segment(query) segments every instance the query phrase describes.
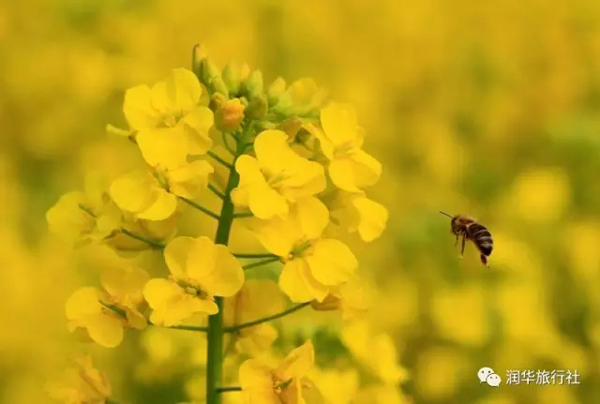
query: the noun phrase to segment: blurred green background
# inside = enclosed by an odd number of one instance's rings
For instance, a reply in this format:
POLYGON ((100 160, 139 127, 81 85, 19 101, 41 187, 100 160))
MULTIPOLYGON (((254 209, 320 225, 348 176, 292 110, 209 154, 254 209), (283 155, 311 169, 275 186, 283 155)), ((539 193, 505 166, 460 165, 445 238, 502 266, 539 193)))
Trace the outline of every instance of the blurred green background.
MULTIPOLYGON (((243 61, 262 69, 268 82, 280 75, 290 81, 310 75, 337 100, 354 103, 367 134, 365 149, 383 163, 384 177, 369 195, 390 209, 390 223, 381 240, 355 248, 364 274, 378 287, 377 301, 369 317, 393 336, 412 378, 403 388, 418 403, 557 403, 600 403, 600 26, 600 2, 593 0, 558 2, 535 0, 448 1, 366 0, 199 1, 163 0, 24 0, 0 4, 0 313, 4 319, 0 333, 0 403, 47 403, 42 387, 81 347, 67 331, 63 312, 64 302, 71 292, 97 276, 95 270, 112 258, 102 249, 75 252, 47 232, 44 214, 63 192, 81 188, 85 173, 94 168, 115 175, 140 163, 129 143, 105 134, 106 123, 125 126, 121 108, 125 88, 157 81, 175 67, 190 67, 192 45, 203 42, 216 62, 243 61), (468 246, 464 259, 459 261, 448 221, 438 210, 472 214, 491 230, 496 242, 488 270, 483 267, 473 246, 468 246), (579 386, 505 386, 505 372, 510 369, 577 369, 582 378, 579 386), (490 365, 504 380, 498 390, 478 383, 476 371, 490 365)), ((139 403, 170 403, 160 386, 177 377, 177 370, 161 363, 187 341, 159 343, 163 351, 144 351, 160 334, 141 339, 130 335, 118 349, 85 348, 108 374, 118 395, 139 403), (136 365, 154 360, 160 367, 136 365)))

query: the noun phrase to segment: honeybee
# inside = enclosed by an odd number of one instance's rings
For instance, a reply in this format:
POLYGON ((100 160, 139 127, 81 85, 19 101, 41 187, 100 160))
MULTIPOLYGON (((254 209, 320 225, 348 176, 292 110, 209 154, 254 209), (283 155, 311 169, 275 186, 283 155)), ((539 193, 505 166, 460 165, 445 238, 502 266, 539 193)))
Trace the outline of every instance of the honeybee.
POLYGON ((491 234, 487 228, 477 222, 474 218, 464 215, 460 215, 452 216, 444 212, 440 212, 440 213, 451 218, 451 231, 456 237, 455 247, 458 243, 459 236, 462 236, 461 258, 463 256, 465 247, 466 240, 471 240, 479 250, 482 263, 488 267, 487 260, 493 249, 493 242, 491 234))

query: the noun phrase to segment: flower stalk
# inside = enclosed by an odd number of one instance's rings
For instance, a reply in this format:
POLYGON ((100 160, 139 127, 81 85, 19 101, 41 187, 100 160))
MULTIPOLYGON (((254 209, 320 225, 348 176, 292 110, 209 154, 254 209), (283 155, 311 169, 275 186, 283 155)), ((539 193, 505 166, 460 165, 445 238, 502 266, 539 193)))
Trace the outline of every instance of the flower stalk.
MULTIPOLYGON (((222 376, 223 360, 223 336, 224 332, 223 323, 223 308, 224 306, 222 297, 215 297, 215 302, 218 308, 218 313, 209 316, 207 339, 207 371, 206 384, 207 404, 220 404, 221 400, 218 389, 222 376)), ((239 184, 239 175, 236 170, 231 170, 223 197, 223 202, 219 218, 215 239, 215 244, 228 245, 229 238, 234 217, 234 206, 231 199, 231 191, 239 184)), ((234 165, 238 157, 244 154, 246 147, 246 142, 252 135, 251 130, 246 130, 242 137, 237 143, 234 159, 234 165)))

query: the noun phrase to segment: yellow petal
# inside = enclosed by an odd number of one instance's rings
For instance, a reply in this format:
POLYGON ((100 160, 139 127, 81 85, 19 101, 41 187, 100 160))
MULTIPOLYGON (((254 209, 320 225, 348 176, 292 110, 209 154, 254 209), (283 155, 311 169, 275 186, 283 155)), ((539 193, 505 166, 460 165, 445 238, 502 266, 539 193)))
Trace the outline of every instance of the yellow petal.
POLYGON ((201 237, 197 239, 196 244, 188 256, 187 273, 192 279, 197 280, 205 291, 214 296, 222 296, 227 297, 232 296, 240 290, 244 281, 244 275, 243 270, 239 262, 229 251, 224 245, 216 245, 207 237, 201 237))
POLYGON ((242 331, 236 342, 236 346, 239 351, 253 356, 257 353, 263 352, 269 349, 273 343, 277 338, 278 334, 277 329, 270 324, 263 323, 257 326, 251 327, 242 331))
POLYGON ((85 195, 90 202, 93 207, 98 208, 102 207, 106 203, 105 201, 106 191, 109 187, 108 179, 104 173, 97 171, 92 171, 87 174, 85 180, 85 195))
POLYGON ((276 370, 276 373, 280 380, 288 380, 294 378, 301 378, 308 374, 314 364, 315 355, 314 352, 314 347, 311 341, 309 339, 301 346, 291 351, 285 359, 276 370))
POLYGON ((81 192, 72 192, 62 196, 59 200, 46 214, 46 218, 51 232, 61 237, 69 242, 74 242, 83 236, 91 233, 95 226, 95 219, 91 215, 80 208, 80 204, 84 203, 85 197, 81 192))
POLYGON ((288 159, 288 165, 287 172, 285 172, 286 178, 282 181, 278 188, 280 193, 291 202, 295 202, 300 199, 320 193, 326 188, 326 181, 325 172, 323 166, 318 163, 305 160, 300 160, 288 159))
POLYGON ((386 226, 388 218, 388 210, 382 205, 365 197, 357 197, 352 200, 352 203, 359 213, 359 218, 358 231, 363 241, 370 242, 380 237, 386 226))
MULTIPOLYGON (((302 394, 302 387, 300 379, 294 378, 279 394, 279 398, 281 403, 300 404, 306 404, 302 394)), ((311 402, 311 404, 319 404, 315 403, 311 402)))
POLYGON ((308 197, 294 204, 290 213, 291 218, 296 222, 303 235, 310 239, 314 239, 320 237, 323 231, 329 222, 329 212, 326 206, 320 200, 315 197, 308 197))
POLYGON ((238 309, 236 314, 240 322, 247 322, 255 319, 269 316, 283 311, 285 307, 283 296, 276 283, 270 280, 249 279, 245 281, 243 288, 236 297, 236 304, 238 309))
POLYGON ((169 301, 181 294, 181 288, 174 282, 166 279, 156 278, 147 282, 144 288, 143 293, 145 299, 151 308, 156 309, 161 309, 168 305, 169 301))
POLYGON ((381 164, 371 156, 360 150, 355 153, 334 159, 329 166, 329 174, 332 181, 337 187, 343 190, 351 192, 360 192, 361 188, 373 185, 377 182, 381 174, 381 164))
POLYGON ((269 219, 278 216, 282 216, 287 214, 289 210, 289 207, 285 197, 268 187, 257 188, 259 187, 249 189, 249 209, 257 218, 264 219, 269 219))
POLYGON ((233 203, 237 206, 245 207, 249 205, 249 190, 258 186, 263 187, 267 187, 267 185, 264 177, 260 170, 258 162, 255 158, 247 155, 243 155, 237 159, 235 166, 236 170, 240 176, 239 186, 233 190, 231 195, 233 203))
POLYGON ((211 274, 218 265, 218 251, 213 241, 207 237, 204 236, 195 238, 193 244, 190 244, 185 265, 185 270, 186 276, 190 278, 199 284, 203 284, 205 278, 211 274))
POLYGON ((203 313, 211 315, 218 313, 218 308, 212 299, 204 299, 188 294, 174 282, 164 279, 152 279, 146 285, 144 289, 144 295, 150 306, 154 311, 151 315, 151 320, 154 324, 168 326, 180 324, 197 313, 203 313))
POLYGON ((321 110, 320 118, 323 129, 327 137, 333 144, 336 149, 348 145, 352 145, 358 140, 357 118, 353 108, 347 105, 338 103, 331 103, 321 110))
POLYGON ((137 310, 127 309, 126 314, 128 325, 133 328, 140 330, 144 329, 147 325, 147 320, 145 316, 137 310))
POLYGON ((110 186, 110 195, 119 208, 131 212, 140 212, 152 203, 153 193, 152 186, 147 173, 141 173, 135 172, 119 178, 110 186))
POLYGON ((121 321, 113 316, 101 313, 86 316, 84 323, 91 338, 96 342, 104 347, 111 348, 118 346, 121 342, 123 338, 123 329, 121 321))
POLYGON ((321 239, 314 243, 312 254, 305 258, 310 268, 310 272, 319 283, 334 286, 347 281, 358 267, 358 262, 348 246, 338 240, 332 239, 321 239))
POLYGON ((261 167, 265 168, 270 173, 277 173, 283 171, 286 166, 286 161, 298 157, 288 145, 288 138, 286 133, 280 130, 265 130, 257 135, 254 143, 254 147, 256 155, 261 167))
POLYGON ((204 155, 212 146, 213 142, 209 135, 209 131, 214 122, 214 117, 212 111, 208 108, 200 106, 195 108, 186 115, 183 118, 180 122, 187 136, 189 150, 187 151, 192 155, 204 155))
POLYGON ((375 361, 375 369, 378 375, 385 383, 390 385, 400 383, 407 375, 405 369, 398 364, 397 351, 395 346, 390 336, 386 334, 379 334, 373 339, 371 347, 372 347, 375 361))
POLYGON ((153 128, 157 126, 161 119, 160 113, 153 108, 151 101, 151 89, 146 85, 141 85, 128 89, 125 94, 123 109, 124 114, 131 128, 139 130, 153 128))
POLYGON ((168 218, 176 211, 177 205, 177 197, 161 188, 157 187, 153 189, 153 201, 147 208, 137 213, 137 216, 142 219, 160 221, 168 218))
POLYGON ((182 68, 177 68, 172 70, 165 80, 166 88, 166 96, 168 97, 170 109, 173 111, 183 111, 187 112, 192 110, 199 102, 202 93, 202 89, 198 79, 194 73, 189 70, 182 68))
POLYGON ((208 176, 214 172, 214 168, 206 161, 202 160, 198 160, 168 172, 168 177, 170 188, 170 192, 178 196, 182 196, 191 199, 197 196, 199 192, 207 187, 208 180, 208 176))
POLYGON ((293 259, 285 264, 279 279, 279 286, 284 293, 289 297, 292 302, 299 303, 307 302, 315 299, 322 302, 329 292, 327 287, 317 282, 311 274, 307 263, 302 259, 293 259))
POLYGON ((95 314, 102 312, 102 307, 99 302, 100 296, 98 289, 91 287, 85 287, 77 290, 69 297, 65 305, 65 313, 68 320, 80 320, 84 315, 95 314))
POLYGON ((179 279, 184 279, 187 269, 186 270, 189 252, 196 246, 196 238, 182 236, 184 237, 177 237, 168 243, 164 250, 164 255, 166 263, 172 275, 179 279))
POLYGON ((287 256, 292 250, 296 241, 302 237, 301 229, 296 227, 296 223, 288 219, 276 217, 270 220, 249 219, 245 225, 250 229, 261 244, 270 252, 278 256, 283 257, 287 256))
POLYGON ((333 160, 335 153, 335 146, 329 139, 325 133, 322 129, 317 127, 312 124, 308 124, 303 127, 318 140, 322 152, 328 160, 333 160))
POLYGON ((136 140, 145 161, 151 166, 172 169, 185 165, 188 152, 188 146, 185 132, 179 127, 173 128, 144 129, 139 131, 136 136, 136 140))
POLYGON ((260 167, 267 173, 268 180, 275 183, 269 185, 277 190, 289 200, 293 201, 300 198, 313 195, 325 189, 326 185, 324 170, 320 164, 308 160, 298 155, 292 150, 287 141, 287 134, 279 130, 267 130, 260 133, 255 140, 255 150, 260 167))
POLYGON ((271 369, 257 360, 253 359, 250 359, 243 362, 239 368, 239 379, 240 385, 243 390, 273 390, 273 383, 271 373, 271 369))
POLYGON ((148 273, 140 268, 131 266, 127 267, 108 266, 102 268, 100 272, 102 284, 104 288, 108 293, 124 302, 132 302, 141 301, 143 288, 149 278, 148 273))

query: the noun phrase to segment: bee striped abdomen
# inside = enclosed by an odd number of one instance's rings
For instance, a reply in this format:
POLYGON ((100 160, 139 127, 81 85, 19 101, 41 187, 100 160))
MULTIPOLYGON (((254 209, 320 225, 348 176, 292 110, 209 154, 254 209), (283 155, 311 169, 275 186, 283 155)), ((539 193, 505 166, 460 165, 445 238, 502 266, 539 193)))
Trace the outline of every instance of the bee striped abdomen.
POLYGON ((477 223, 473 223, 467 227, 467 233, 469 237, 476 245, 483 255, 488 256, 491 254, 493 247, 493 242, 491 234, 486 227, 481 225, 477 223))

